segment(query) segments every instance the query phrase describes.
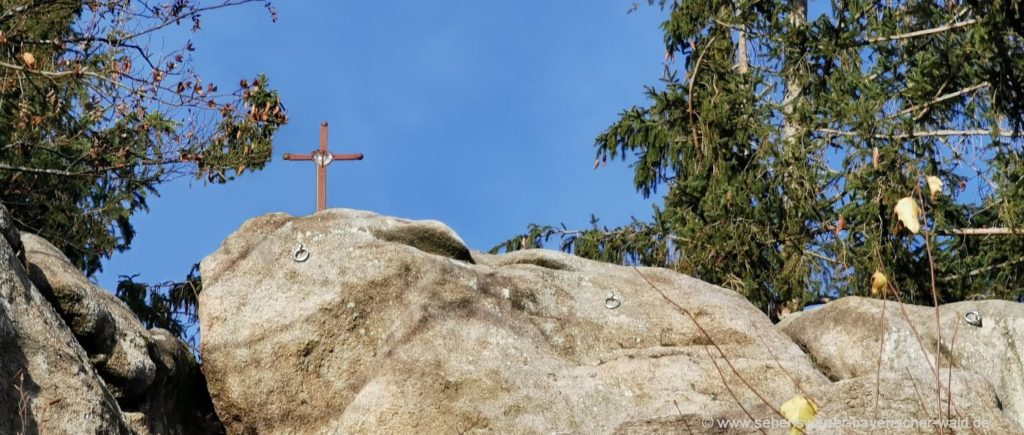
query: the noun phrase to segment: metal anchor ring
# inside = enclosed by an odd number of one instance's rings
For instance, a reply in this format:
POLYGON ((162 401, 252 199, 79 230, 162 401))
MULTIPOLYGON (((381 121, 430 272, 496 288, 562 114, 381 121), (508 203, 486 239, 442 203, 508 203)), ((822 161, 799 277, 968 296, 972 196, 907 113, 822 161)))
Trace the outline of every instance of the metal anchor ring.
POLYGON ((969 311, 964 314, 964 320, 969 324, 978 327, 982 327, 982 319, 981 314, 977 311, 969 311))
POLYGON ((293 253, 293 260, 297 262, 303 262, 309 259, 310 253, 304 246, 301 242, 293 253))
POLYGON ((616 297, 614 293, 610 293, 608 297, 605 299, 604 304, 607 309, 615 309, 621 306, 621 300, 616 297))

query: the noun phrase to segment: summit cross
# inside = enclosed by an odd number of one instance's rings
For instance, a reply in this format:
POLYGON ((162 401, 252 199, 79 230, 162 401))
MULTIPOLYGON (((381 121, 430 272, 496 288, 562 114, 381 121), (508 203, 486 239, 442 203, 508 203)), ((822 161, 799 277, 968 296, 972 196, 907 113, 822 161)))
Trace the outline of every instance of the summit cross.
POLYGON ((293 154, 285 153, 283 156, 284 160, 297 161, 312 161, 316 164, 317 184, 317 211, 323 211, 326 207, 326 167, 331 163, 336 160, 346 161, 363 159, 363 153, 345 154, 341 154, 329 152, 327 148, 328 124, 326 121, 321 124, 320 135, 320 148, 308 154, 293 154))

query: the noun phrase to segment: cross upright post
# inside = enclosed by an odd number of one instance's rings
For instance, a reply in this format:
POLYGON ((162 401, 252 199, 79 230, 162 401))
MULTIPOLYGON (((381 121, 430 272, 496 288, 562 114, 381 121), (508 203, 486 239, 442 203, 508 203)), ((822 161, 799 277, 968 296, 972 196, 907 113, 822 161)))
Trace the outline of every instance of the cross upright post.
POLYGON ((292 154, 286 153, 282 156, 285 160, 296 161, 312 161, 316 164, 317 178, 317 211, 323 211, 326 207, 326 191, 327 187, 326 178, 326 167, 335 160, 339 160, 346 161, 363 159, 363 153, 345 154, 341 154, 329 152, 327 148, 328 130, 328 124, 325 120, 321 125, 320 134, 320 148, 308 154, 292 154))

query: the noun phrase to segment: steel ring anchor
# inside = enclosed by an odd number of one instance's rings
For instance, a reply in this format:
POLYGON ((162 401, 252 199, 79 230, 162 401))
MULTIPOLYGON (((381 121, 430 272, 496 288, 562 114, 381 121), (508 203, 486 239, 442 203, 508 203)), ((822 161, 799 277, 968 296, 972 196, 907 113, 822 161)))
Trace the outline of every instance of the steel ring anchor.
POLYGON ((964 318, 965 322, 973 326, 982 327, 982 323, 983 325, 981 314, 977 311, 969 311, 964 314, 964 318))
POLYGON ((293 260, 297 262, 305 262, 310 257, 310 252, 306 249, 302 243, 300 243, 297 248, 293 253, 293 260))
POLYGON ((610 293, 608 297, 605 299, 604 304, 607 309, 615 309, 621 306, 621 300, 617 298, 614 293, 610 293))

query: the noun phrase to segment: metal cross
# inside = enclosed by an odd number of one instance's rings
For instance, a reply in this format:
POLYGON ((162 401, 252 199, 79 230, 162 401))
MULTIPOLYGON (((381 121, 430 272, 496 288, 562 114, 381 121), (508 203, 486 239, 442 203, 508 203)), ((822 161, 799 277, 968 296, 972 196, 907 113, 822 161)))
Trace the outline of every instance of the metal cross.
POLYGON ((327 149, 328 124, 326 121, 321 124, 320 135, 320 147, 309 154, 293 154, 285 153, 282 157, 286 160, 291 160, 312 161, 316 164, 317 176, 317 211, 323 211, 326 207, 326 167, 332 162, 336 160, 363 160, 363 153, 345 154, 330 153, 327 149))

